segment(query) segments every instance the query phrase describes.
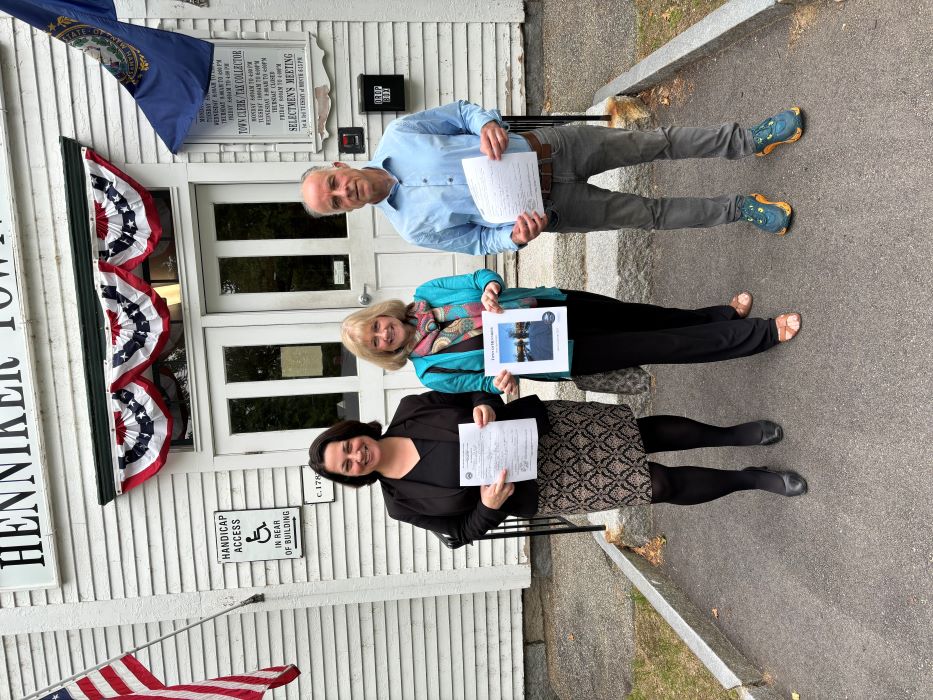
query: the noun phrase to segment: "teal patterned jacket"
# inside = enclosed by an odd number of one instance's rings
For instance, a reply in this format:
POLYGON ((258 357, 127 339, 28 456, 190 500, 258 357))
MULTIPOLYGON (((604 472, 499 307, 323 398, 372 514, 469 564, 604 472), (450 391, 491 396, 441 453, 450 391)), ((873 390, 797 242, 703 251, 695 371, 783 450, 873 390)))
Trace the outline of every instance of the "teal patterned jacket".
MULTIPOLYGON (((459 393, 481 391, 496 394, 503 393, 493 386, 493 377, 484 376, 483 349, 463 352, 448 352, 410 358, 419 379, 425 387, 444 393, 459 393)), ((494 281, 501 286, 500 302, 507 302, 529 297, 551 300, 564 300, 566 295, 555 287, 519 288, 507 288, 501 277, 490 269, 480 269, 475 273, 434 279, 416 288, 414 297, 416 301, 425 301, 432 307, 447 305, 479 302, 486 285, 494 281)), ((570 378, 569 372, 532 375, 522 375, 531 378, 554 380, 570 378)), ((572 358, 572 341, 570 341, 570 350, 572 358)))

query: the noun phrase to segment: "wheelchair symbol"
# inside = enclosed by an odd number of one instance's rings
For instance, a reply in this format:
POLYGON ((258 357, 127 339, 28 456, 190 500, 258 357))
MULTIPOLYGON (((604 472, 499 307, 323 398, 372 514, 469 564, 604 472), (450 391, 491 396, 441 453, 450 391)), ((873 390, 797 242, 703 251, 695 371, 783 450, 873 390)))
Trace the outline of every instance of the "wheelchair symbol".
POLYGON ((247 536, 245 539, 246 542, 255 542, 261 544, 268 542, 271 538, 271 532, 264 520, 264 522, 253 532, 252 536, 247 536))

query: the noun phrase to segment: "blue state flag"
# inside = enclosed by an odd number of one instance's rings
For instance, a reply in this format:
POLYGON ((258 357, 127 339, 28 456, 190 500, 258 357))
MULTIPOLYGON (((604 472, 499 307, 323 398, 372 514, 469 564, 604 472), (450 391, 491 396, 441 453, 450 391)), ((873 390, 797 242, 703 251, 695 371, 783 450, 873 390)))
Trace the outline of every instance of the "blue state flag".
POLYGON ((156 132, 174 154, 180 148, 201 106, 210 82, 214 46, 208 42, 177 33, 128 24, 117 20, 113 0, 0 0, 0 9, 97 59, 134 98, 156 132))

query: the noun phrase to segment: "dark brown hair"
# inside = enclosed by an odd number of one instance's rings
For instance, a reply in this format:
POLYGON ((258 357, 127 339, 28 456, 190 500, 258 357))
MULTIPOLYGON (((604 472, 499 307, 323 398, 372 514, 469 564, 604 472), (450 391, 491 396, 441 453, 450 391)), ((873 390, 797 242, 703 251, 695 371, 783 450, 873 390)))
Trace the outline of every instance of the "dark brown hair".
POLYGON ((334 442, 339 442, 361 436, 365 436, 378 441, 381 437, 382 425, 377 421, 365 423, 355 420, 343 420, 330 427, 313 441, 309 449, 309 466, 319 475, 332 481, 355 488, 375 483, 379 475, 375 472, 361 476, 350 476, 340 473, 334 473, 326 470, 324 466, 324 452, 328 445, 334 442))

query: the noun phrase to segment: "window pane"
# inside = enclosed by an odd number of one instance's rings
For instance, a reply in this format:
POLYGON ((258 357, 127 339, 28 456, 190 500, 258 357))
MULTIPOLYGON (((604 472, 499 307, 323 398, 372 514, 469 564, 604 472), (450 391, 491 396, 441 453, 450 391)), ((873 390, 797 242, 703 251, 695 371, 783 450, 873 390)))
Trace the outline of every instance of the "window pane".
POLYGON ((339 420, 347 418, 359 419, 359 399, 357 393, 336 393, 328 394, 249 398, 228 400, 232 434, 243 433, 296 430, 328 427, 339 420))
POLYGON ((213 205, 214 209, 217 241, 245 240, 347 238, 346 214, 317 218, 310 217, 300 202, 271 202, 267 203, 219 203, 213 205))
POLYGON ((153 283, 162 282, 177 282, 179 278, 178 263, 174 239, 167 238, 163 235, 150 256, 142 264, 147 268, 149 281, 153 283))
POLYGON ((267 381, 319 377, 355 376, 356 372, 356 358, 339 343, 277 345, 223 347, 226 382, 267 381))
POLYGON ((168 190, 158 190, 152 192, 156 208, 162 227, 162 234, 152 253, 141 264, 134 273, 152 283, 159 282, 175 282, 179 280, 178 264, 172 215, 170 194, 168 190), (141 274, 140 267, 145 271, 141 274))
POLYGON ((350 289, 349 255, 307 255, 303 256, 276 256, 219 258, 221 294, 266 293, 277 293, 338 290, 350 289))
POLYGON ((162 394, 168 409, 173 418, 173 427, 171 447, 193 445, 193 426, 191 414, 190 381, 185 348, 183 343, 171 353, 166 360, 153 363, 153 377, 162 394))
POLYGON ((171 448, 193 445, 193 421, 191 413, 190 381, 184 335, 184 322, 176 247, 173 230, 171 195, 169 190, 153 190, 152 192, 163 229, 163 233, 152 254, 132 272, 148 281, 168 306, 171 320, 168 340, 152 367, 153 381, 159 389, 173 419, 173 432, 171 438, 171 448))

